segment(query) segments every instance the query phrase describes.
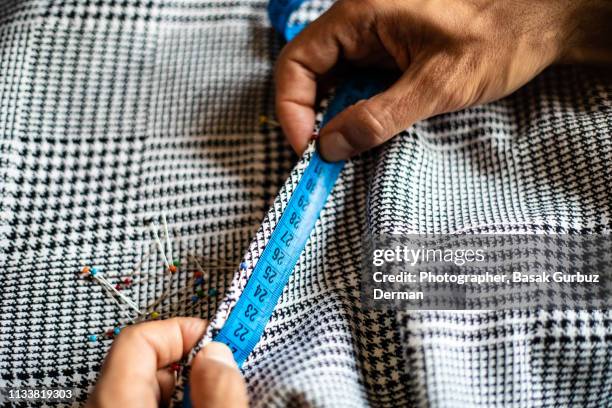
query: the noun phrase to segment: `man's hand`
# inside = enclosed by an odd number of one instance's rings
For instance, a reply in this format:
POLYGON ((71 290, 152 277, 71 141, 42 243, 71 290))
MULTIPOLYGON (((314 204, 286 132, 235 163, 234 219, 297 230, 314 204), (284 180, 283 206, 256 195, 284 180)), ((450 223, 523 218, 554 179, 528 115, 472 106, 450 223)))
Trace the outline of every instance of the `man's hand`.
POLYGON ((594 55, 599 61, 609 62, 610 36, 605 17, 610 17, 611 3, 603 1, 565 0, 429 0, 339 0, 286 46, 279 58, 276 70, 276 103, 277 115, 288 140, 298 153, 304 150, 311 136, 315 115, 314 108, 318 85, 335 71, 350 64, 395 69, 399 78, 387 91, 353 105, 338 115, 323 128, 320 135, 320 152, 329 161, 345 159, 382 143, 419 120, 439 114, 498 99, 515 91, 555 61, 582 62, 594 55))
MULTIPOLYGON (((194 318, 175 318, 167 320, 143 323, 124 329, 115 341, 105 361, 99 380, 87 405, 88 408, 125 407, 142 407, 151 408, 168 404, 174 388, 174 374, 168 369, 169 365, 179 360, 194 346, 204 333, 206 321, 194 318)), ((196 408, 238 407, 244 408, 248 406, 246 387, 231 352, 224 344, 213 342, 200 351, 192 363, 190 386, 192 405, 196 408)))

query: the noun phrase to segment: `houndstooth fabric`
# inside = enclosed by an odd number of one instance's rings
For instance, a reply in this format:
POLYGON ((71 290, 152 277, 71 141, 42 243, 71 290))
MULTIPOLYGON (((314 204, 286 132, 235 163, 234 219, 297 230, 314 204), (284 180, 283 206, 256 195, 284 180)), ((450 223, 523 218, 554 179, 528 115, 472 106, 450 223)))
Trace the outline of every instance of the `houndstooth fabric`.
POLYGON ((311 0, 309 1, 303 1, 295 11, 289 17, 287 25, 291 26, 307 24, 317 18, 330 7, 334 4, 334 0, 311 0))
MULTIPOLYGON (((265 242, 266 228, 258 229, 263 218, 271 229, 296 180, 284 183, 296 160, 279 129, 259 122, 259 115, 273 116, 272 67, 282 42, 266 22, 265 2, 137 1, 12 1, 0 4, 0 143, 1 205, 0 386, 51 386, 76 388, 82 402, 93 385, 111 340, 88 343, 86 337, 123 322, 124 312, 96 285, 77 276, 83 265, 98 265, 109 281, 118 281, 143 260, 142 279, 124 292, 142 308, 170 290, 173 294, 157 308, 164 316, 191 315, 213 318, 234 277, 233 268, 210 267, 205 289, 219 288, 220 294, 193 305, 183 290, 192 284, 193 255, 237 265, 255 242, 265 242), (162 273, 162 258, 144 221, 157 218, 165 211, 171 228, 174 256, 184 265, 175 276, 162 273)), ((612 315, 611 311, 395 312, 368 311, 360 307, 359 283, 363 234, 441 232, 609 233, 611 228, 612 82, 603 71, 557 66, 512 95, 498 102, 422 121, 378 150, 349 161, 332 193, 258 346, 243 366, 253 406, 432 406, 436 407, 541 406, 612 407, 612 315)))

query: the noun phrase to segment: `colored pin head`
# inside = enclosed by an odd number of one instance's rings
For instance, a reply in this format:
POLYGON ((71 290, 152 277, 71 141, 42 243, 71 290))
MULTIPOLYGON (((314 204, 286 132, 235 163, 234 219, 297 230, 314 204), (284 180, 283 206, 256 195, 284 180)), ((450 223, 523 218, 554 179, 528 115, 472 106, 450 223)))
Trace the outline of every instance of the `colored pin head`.
POLYGON ((260 115, 259 117, 259 121, 260 125, 268 124, 276 127, 280 127, 280 123, 264 115, 260 115))
POLYGON ((157 311, 153 311, 150 315, 152 319, 156 319, 159 318, 159 313, 157 311))
POLYGON ((208 291, 209 296, 213 296, 212 297, 216 296, 218 292, 217 293, 217 289, 213 288, 210 288, 208 291))
POLYGON ((97 339, 97 335, 93 335, 93 334, 88 336, 88 340, 91 342, 96 342, 98 338, 97 339))
POLYGON ((246 262, 241 262, 240 265, 240 270, 245 270, 247 269, 247 265, 246 262))
POLYGON ((116 336, 120 334, 121 330, 121 328, 120 327, 116 327, 115 329, 114 327, 113 334, 116 336))

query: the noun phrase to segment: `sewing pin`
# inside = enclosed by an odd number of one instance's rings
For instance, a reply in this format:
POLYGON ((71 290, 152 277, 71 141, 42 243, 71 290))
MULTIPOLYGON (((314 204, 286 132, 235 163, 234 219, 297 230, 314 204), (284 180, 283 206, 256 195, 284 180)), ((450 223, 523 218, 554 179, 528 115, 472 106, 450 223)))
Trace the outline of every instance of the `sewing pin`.
POLYGON ((259 121, 260 125, 268 124, 273 126, 275 127, 279 127, 281 126, 280 123, 264 115, 260 115, 259 117, 259 121))
POLYGON ((154 235, 155 241, 162 255, 166 268, 167 269, 171 268, 167 258, 157 230, 158 228, 156 224, 154 224, 155 228, 152 228, 153 233, 154 235))

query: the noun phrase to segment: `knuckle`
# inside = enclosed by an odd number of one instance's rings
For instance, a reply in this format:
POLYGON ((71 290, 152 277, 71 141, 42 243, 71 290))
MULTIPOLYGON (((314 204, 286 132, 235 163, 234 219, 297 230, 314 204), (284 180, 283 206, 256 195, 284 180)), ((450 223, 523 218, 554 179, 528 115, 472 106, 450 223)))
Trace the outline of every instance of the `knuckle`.
POLYGON ((358 128, 366 137, 359 137, 351 138, 351 142, 354 143, 354 147, 360 150, 381 144, 386 140, 386 120, 384 110, 381 110, 374 107, 371 101, 362 101, 355 105, 353 111, 353 115, 354 121, 358 128))

